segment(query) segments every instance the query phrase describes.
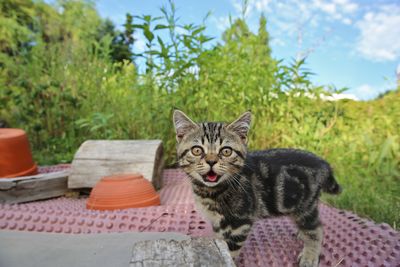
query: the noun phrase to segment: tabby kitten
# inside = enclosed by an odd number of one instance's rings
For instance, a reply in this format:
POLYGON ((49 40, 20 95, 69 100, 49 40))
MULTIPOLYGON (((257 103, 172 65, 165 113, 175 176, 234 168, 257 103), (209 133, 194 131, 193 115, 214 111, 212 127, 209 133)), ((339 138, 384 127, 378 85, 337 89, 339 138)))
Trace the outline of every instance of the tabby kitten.
POLYGON ((253 223, 258 219, 281 215, 289 215, 299 228, 299 238, 304 241, 304 247, 298 258, 300 267, 318 266, 323 233, 318 211, 318 200, 321 190, 328 193, 336 194, 340 193, 340 187, 335 180, 331 168, 327 162, 309 152, 293 149, 274 149, 251 152, 247 151, 247 140, 251 119, 251 112, 245 112, 235 121, 229 124, 215 122, 195 123, 181 111, 175 109, 173 119, 176 131, 178 163, 190 178, 197 206, 211 222, 214 231, 218 237, 225 240, 233 257, 237 256, 244 243, 253 223))

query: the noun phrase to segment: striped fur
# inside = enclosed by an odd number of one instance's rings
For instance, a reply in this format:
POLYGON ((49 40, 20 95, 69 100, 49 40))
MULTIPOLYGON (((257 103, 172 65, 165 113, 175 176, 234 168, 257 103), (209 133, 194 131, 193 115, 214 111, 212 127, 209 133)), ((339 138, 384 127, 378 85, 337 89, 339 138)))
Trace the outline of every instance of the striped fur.
POLYGON ((179 164, 191 180, 197 206, 211 222, 216 235, 226 241, 233 257, 237 255, 244 243, 253 223, 258 219, 273 216, 285 215, 290 216, 299 228, 299 237, 304 241, 304 248, 299 257, 299 266, 318 266, 319 256, 322 239, 322 228, 318 213, 318 201, 321 191, 332 193, 340 193, 340 187, 335 180, 331 168, 328 163, 310 152, 293 149, 273 149, 261 151, 247 152, 247 135, 250 127, 251 113, 247 112, 230 124, 215 122, 195 123, 182 112, 177 110, 174 113, 174 123, 177 135, 177 154, 179 164))

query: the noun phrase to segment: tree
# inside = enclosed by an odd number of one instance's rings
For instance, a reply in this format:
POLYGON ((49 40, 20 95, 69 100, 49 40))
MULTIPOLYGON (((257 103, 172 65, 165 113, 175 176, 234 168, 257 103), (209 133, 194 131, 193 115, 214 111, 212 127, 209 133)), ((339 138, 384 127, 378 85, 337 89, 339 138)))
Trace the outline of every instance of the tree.
POLYGON ((122 32, 116 29, 114 24, 108 19, 103 21, 98 29, 97 35, 97 40, 99 41, 106 36, 109 36, 112 40, 110 46, 111 51, 110 56, 114 62, 121 62, 125 61, 133 62, 133 56, 132 47, 135 40, 133 36, 134 35, 133 20, 133 16, 127 12, 126 17, 126 21, 124 25, 124 31, 122 32))
POLYGON ((4 53, 10 55, 14 55, 33 40, 34 32, 33 33, 34 23, 34 3, 30 0, 4 0, 0 2, 0 53, 4 53))
MULTIPOLYGON (((212 109, 207 109, 206 104, 220 98, 229 103, 233 103, 250 108, 255 103, 250 101, 250 99, 257 101, 257 109, 270 103, 269 95, 275 88, 275 79, 274 74, 278 63, 271 56, 271 50, 269 46, 269 38, 266 29, 266 20, 264 16, 260 16, 258 34, 252 33, 243 19, 236 19, 231 25, 223 34, 223 43, 218 44, 214 49, 205 52, 199 59, 199 76, 197 85, 200 98, 204 100, 205 109, 211 117, 219 115, 217 114, 212 114, 212 109), (203 93, 206 89, 210 93, 203 93), (228 96, 225 92, 231 92, 228 96)), ((233 108, 227 109, 227 113, 232 112, 232 116, 237 111, 233 108)), ((195 105, 201 105, 201 103, 195 105)))
POLYGON ((133 56, 132 47, 134 43, 134 39, 133 34, 134 34, 133 21, 133 16, 127 12, 126 17, 126 21, 124 25, 124 31, 119 33, 113 41, 112 44, 112 54, 111 54, 114 61, 122 61, 127 60, 131 62, 133 61, 133 56))

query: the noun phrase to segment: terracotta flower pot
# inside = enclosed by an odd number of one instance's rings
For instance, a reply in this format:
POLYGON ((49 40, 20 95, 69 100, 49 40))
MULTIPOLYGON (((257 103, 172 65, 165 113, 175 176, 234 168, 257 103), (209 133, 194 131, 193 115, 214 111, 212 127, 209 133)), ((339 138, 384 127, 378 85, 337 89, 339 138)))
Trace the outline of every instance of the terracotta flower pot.
POLYGON ((37 174, 37 166, 33 161, 28 138, 25 132, 21 129, 4 128, 0 128, 0 177, 15 177, 31 175, 37 174))
POLYGON ((119 175, 116 175, 104 177, 98 182, 92 190, 86 205, 87 209, 105 210, 109 210, 129 208, 145 207, 147 206, 160 205, 160 199, 151 183, 139 174, 123 174, 119 175))

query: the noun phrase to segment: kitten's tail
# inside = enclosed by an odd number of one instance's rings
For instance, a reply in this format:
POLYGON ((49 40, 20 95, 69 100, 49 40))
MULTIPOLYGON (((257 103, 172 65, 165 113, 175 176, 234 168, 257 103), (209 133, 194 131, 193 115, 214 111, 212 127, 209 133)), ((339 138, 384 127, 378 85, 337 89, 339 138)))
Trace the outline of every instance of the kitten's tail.
POLYGON ((339 194, 342 192, 342 188, 341 187, 334 178, 332 170, 330 170, 327 178, 322 186, 323 193, 324 192, 331 194, 339 194))

